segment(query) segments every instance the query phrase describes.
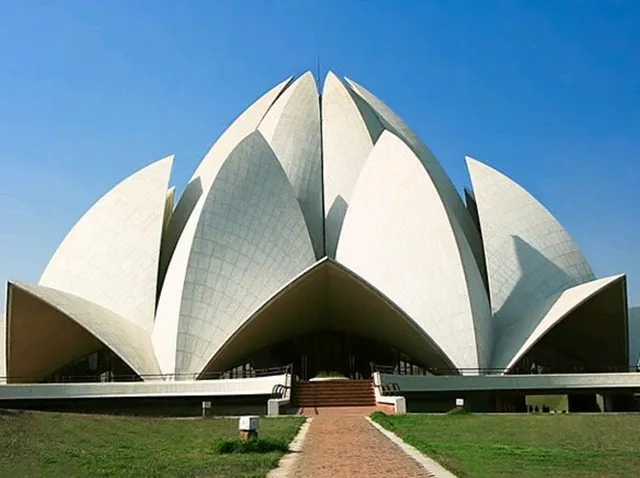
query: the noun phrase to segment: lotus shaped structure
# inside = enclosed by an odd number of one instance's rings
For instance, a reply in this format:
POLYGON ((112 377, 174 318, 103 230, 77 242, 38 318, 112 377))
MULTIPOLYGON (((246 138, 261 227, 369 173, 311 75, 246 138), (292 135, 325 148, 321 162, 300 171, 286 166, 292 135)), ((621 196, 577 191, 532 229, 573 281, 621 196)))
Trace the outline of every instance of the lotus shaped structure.
POLYGON ((462 197, 430 150, 392 110, 359 84, 328 73, 320 95, 311 72, 279 83, 236 118, 201 161, 174 208, 175 189, 169 186, 173 157, 164 158, 131 175, 96 202, 67 235, 47 265, 38 284, 9 281, 0 352, 0 375, 10 382, 46 381, 62 373, 133 374, 143 380, 198 378, 239 367, 256 368, 292 364, 303 374, 332 370, 365 376, 371 364, 419 368, 430 373, 461 374, 530 372, 541 367, 551 371, 603 371, 629 364, 626 286, 625 275, 596 278, 582 253, 560 223, 534 198, 506 175, 475 159, 466 158, 472 186, 462 197))

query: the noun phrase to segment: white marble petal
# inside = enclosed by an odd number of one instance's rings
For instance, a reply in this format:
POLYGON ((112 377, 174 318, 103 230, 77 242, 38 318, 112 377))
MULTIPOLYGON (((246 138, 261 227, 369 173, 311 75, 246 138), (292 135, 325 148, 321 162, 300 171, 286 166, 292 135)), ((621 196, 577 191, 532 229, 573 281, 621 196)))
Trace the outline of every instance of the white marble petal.
POLYGON ((588 300, 594 297, 613 283, 624 278, 624 274, 595 280, 572 287, 561 292, 536 306, 531 312, 534 320, 523 320, 513 324, 502 331, 497 341, 493 361, 493 368, 507 372, 536 344, 550 331, 573 311, 588 300), (537 318, 542 314, 542 319, 537 318))
POLYGON ((239 142, 256 129, 277 98, 284 91, 291 81, 290 77, 274 87, 257 100, 237 117, 211 147, 196 169, 179 200, 163 239, 160 269, 160 281, 163 282, 172 256, 182 233, 197 204, 201 204, 213 183, 222 164, 239 142))
POLYGON ((492 310, 500 327, 506 327, 521 320, 534 321, 536 325, 543 318, 530 315, 530 311, 537 308, 539 304, 568 288, 590 281, 595 278, 589 264, 569 235, 556 219, 530 194, 506 176, 492 168, 472 158, 466 158, 473 185, 484 242, 492 310))
MULTIPOLYGON (((133 371, 142 376, 147 375, 158 375, 160 371, 152 349, 149 331, 106 308, 71 294, 47 287, 19 282, 9 283, 9 287, 15 287, 27 292, 33 296, 35 300, 41 301, 58 310, 83 328, 106 346, 123 360, 133 371)), ((14 314, 9 310, 10 323, 15 323, 26 318, 14 314)), ((51 346, 56 347, 56 336, 51 336, 51 346)))
POLYGON ((344 223, 336 257, 337 261, 359 275, 392 300, 428 334, 459 369, 476 369, 488 366, 491 338, 490 310, 482 280, 469 246, 464 241, 462 249, 456 239, 457 223, 450 221, 441 197, 431 177, 419 159, 403 141, 393 134, 387 131, 382 134, 364 166, 352 195, 344 223))
POLYGON ((307 72, 290 85, 276 101, 266 114, 258 129, 266 140, 276 155, 289 179, 304 215, 317 258, 324 256, 324 216, 322 202, 322 168, 320 118, 320 100, 313 74, 307 72))
MULTIPOLYGON (((401 138, 415 153, 431 176, 432 180, 440 195, 451 221, 458 222, 463 233, 472 250, 477 263, 484 278, 484 260, 480 236, 461 198, 452 182, 441 165, 427 146, 399 116, 383 102, 365 88, 350 79, 346 79, 351 91, 360 96, 373 110, 385 128, 401 138)), ((465 238, 457 237, 458 242, 462 242, 465 238)))
POLYGON ((344 217, 347 210, 350 198, 363 166, 377 139, 375 131, 380 132, 381 128, 374 131, 371 125, 366 121, 349 91, 336 75, 329 71, 325 80, 322 96, 322 132, 324 175, 325 206, 326 252, 329 257, 334 257, 344 217))
POLYGON ((176 369, 179 373, 199 373, 218 349, 243 322, 284 284, 315 262, 315 256, 304 218, 294 191, 279 161, 260 133, 255 131, 238 144, 220 170, 207 196, 195 230, 193 245, 189 256, 182 296, 177 340, 176 369))
POLYGON ((42 275, 38 284, 72 294, 111 310, 116 314, 145 328, 151 329, 155 313, 160 245, 164 221, 167 189, 173 161, 173 155, 151 164, 125 179, 106 194, 87 211, 71 230, 56 251, 42 275))

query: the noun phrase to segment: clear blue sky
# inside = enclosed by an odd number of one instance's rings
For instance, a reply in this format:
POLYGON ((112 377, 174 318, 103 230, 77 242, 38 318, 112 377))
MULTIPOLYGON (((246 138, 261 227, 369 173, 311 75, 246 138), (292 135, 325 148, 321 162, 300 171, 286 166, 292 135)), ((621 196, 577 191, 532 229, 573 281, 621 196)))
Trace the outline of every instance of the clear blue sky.
POLYGON ((640 305, 640 1, 489 1, 457 0, 319 1, 304 0, 72 1, 0 0, 0 279, 37 281, 49 258, 70 227, 97 198, 130 173, 172 152, 177 156, 172 181, 180 191, 205 152, 230 121, 263 92, 287 76, 316 68, 319 54, 323 75, 329 69, 362 83, 402 115, 433 150, 459 188, 469 184, 463 156, 469 154, 508 173, 541 200, 571 232, 599 275, 628 272, 631 302, 640 305))

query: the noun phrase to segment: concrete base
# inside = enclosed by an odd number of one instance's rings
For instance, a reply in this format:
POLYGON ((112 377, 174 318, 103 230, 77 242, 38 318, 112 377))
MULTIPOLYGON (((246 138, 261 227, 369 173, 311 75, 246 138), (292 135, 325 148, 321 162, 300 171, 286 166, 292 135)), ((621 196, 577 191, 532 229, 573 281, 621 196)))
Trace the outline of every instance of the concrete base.
POLYGON ((402 396, 384 396, 382 397, 377 397, 376 402, 376 407, 377 409, 386 413, 399 414, 406 414, 407 410, 406 399, 402 396))
POLYGON ((280 411, 282 407, 288 407, 290 403, 290 399, 283 398, 281 399, 269 399, 267 403, 267 416, 280 416, 280 411))

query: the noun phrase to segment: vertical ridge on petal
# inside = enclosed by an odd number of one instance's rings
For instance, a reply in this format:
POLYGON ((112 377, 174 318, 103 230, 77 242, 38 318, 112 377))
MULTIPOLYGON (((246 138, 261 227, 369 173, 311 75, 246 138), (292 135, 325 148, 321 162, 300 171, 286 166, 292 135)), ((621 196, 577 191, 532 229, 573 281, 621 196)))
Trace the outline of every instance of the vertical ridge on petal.
POLYGON ((329 257, 334 257, 338 242, 342 225, 352 192, 364 164, 376 140, 375 128, 370 125, 374 120, 372 116, 364 118, 350 91, 335 74, 329 72, 325 80, 322 95, 322 143, 324 171, 326 252, 329 257))
POLYGON ((275 102, 263 119, 258 128, 280 162, 293 188, 303 213, 314 247, 316 258, 324 257, 324 214, 322 208, 322 170, 319 96, 313 74, 307 72, 290 85, 275 102))

